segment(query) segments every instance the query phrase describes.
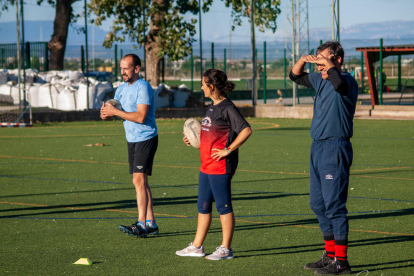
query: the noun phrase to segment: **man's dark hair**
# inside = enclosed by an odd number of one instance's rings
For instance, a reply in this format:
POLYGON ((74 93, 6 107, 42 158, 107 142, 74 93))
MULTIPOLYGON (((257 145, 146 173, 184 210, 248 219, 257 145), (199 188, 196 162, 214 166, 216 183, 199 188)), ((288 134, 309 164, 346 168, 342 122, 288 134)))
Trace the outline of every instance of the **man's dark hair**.
POLYGON ((124 56, 123 59, 127 57, 131 57, 133 59, 133 63, 134 67, 139 66, 141 67, 141 61, 139 57, 135 54, 128 54, 124 56))
POLYGON ((330 54, 333 55, 333 59, 337 60, 337 57, 341 57, 341 65, 343 64, 344 60, 344 51, 340 43, 336 41, 329 41, 324 43, 317 48, 316 55, 318 55, 318 54, 326 49, 330 49, 330 54))

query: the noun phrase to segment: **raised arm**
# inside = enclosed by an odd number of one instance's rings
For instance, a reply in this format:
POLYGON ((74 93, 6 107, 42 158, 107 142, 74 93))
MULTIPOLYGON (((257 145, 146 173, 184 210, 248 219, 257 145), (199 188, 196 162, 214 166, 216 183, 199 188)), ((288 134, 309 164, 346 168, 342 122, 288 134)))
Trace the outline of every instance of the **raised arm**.
POLYGON ((300 58, 298 62, 296 62, 291 71, 289 75, 289 78, 294 82, 300 85, 304 85, 305 86, 313 89, 313 87, 309 80, 309 78, 308 73, 304 72, 304 68, 309 61, 311 60, 315 60, 316 58, 315 56, 311 55, 307 56, 304 56, 300 58))

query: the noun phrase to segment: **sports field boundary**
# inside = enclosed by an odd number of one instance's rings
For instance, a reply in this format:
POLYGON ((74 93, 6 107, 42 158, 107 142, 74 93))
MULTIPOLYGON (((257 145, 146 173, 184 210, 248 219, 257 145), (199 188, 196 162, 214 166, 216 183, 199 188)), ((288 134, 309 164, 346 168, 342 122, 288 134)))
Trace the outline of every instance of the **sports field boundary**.
MULTIPOLYGON (((313 105, 305 105, 287 106, 280 104, 260 104, 254 107, 251 106, 251 103, 247 104, 243 102, 237 103, 237 100, 235 103, 243 116, 245 117, 268 118, 282 118, 305 119, 311 119, 313 115, 313 105)), ((414 106, 403 105, 385 105, 381 106, 363 105, 357 105, 355 115, 355 119, 372 119, 395 120, 414 120, 414 106)), ((91 121, 100 121, 100 110, 76 111, 68 111, 50 110, 45 110, 33 111, 33 122, 41 123, 58 122, 91 121)), ((182 119, 194 117, 204 117, 207 107, 202 108, 162 108, 156 110, 156 119, 182 119)), ((25 117, 27 122, 29 119, 25 117)))

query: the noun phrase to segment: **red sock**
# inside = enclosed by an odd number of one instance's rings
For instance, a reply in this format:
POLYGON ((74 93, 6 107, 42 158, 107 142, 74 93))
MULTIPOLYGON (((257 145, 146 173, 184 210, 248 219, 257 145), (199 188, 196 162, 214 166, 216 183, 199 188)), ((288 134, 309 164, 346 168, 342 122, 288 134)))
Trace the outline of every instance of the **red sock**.
POLYGON ((348 240, 338 240, 336 241, 335 242, 335 257, 339 260, 343 261, 347 260, 347 254, 348 244, 348 240))
POLYGON ((325 248, 326 253, 328 257, 334 258, 335 256, 335 242, 333 234, 332 236, 324 236, 325 248))

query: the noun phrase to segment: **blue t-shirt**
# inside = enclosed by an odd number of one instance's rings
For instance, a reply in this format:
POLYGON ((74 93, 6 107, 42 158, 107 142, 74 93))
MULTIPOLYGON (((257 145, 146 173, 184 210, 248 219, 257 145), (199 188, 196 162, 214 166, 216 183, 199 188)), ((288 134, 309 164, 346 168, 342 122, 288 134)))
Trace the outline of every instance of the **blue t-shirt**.
POLYGON ((131 85, 127 82, 124 83, 117 88, 114 98, 115 99, 121 102, 122 108, 125 112, 137 112, 137 104, 145 104, 150 106, 145 120, 142 124, 126 120, 123 122, 126 134, 126 138, 128 142, 133 143, 149 140, 157 135, 157 129, 155 117, 155 112, 154 91, 148 82, 140 78, 131 85))
POLYGON ((355 111, 358 94, 358 85, 354 78, 347 73, 342 73, 342 77, 344 77, 348 83, 349 87, 349 92, 347 96, 343 96, 339 93, 335 91, 331 81, 322 79, 321 73, 312 73, 308 75, 309 80, 316 92, 314 103, 314 110, 311 128, 311 137, 315 140, 322 140, 334 137, 341 138, 351 138, 353 135, 353 119, 355 111))

